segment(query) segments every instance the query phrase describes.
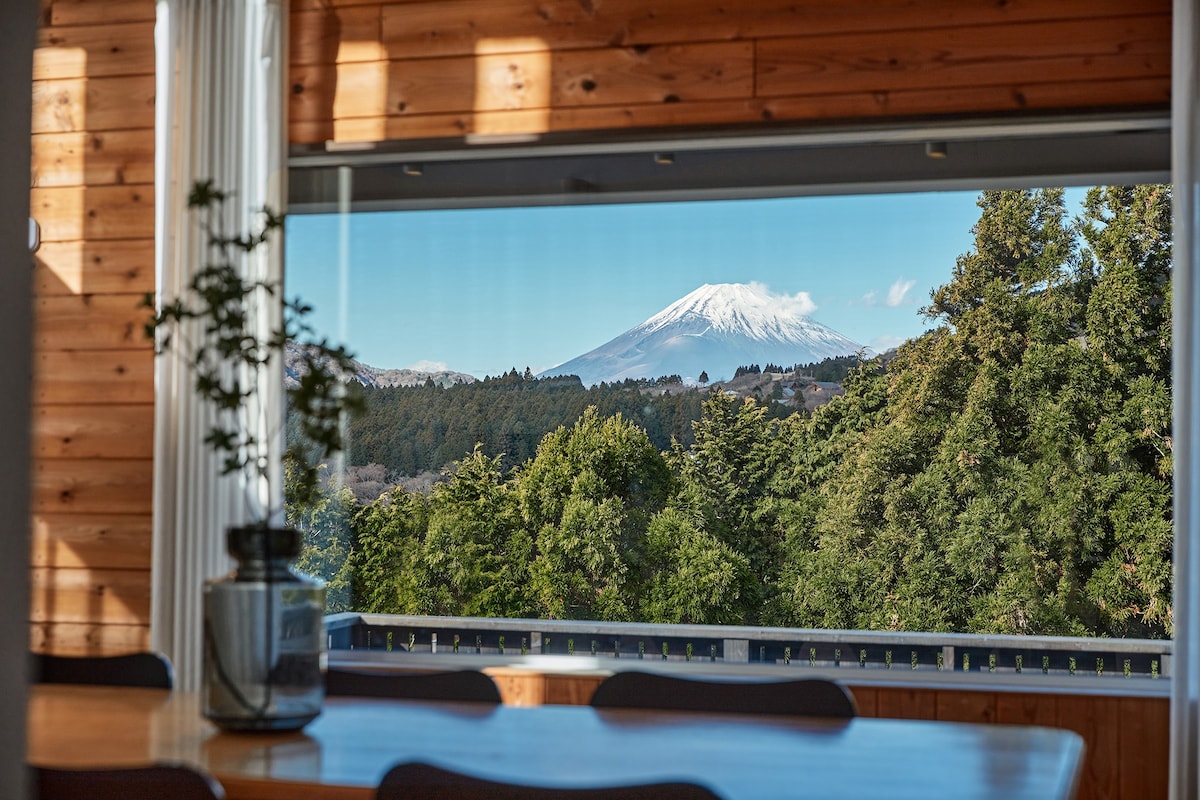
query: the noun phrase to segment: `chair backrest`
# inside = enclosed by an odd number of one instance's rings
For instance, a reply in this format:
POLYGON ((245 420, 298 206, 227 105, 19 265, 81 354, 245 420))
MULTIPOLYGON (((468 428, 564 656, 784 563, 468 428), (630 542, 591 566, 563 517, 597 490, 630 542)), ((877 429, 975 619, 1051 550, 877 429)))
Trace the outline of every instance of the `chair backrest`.
POLYGON ((360 672, 341 669, 328 669, 325 678, 326 695, 331 696, 352 696, 424 700, 467 701, 500 704, 501 698, 498 687, 490 677, 476 670, 459 670, 429 673, 381 672, 360 672))
POLYGON ((590 702, 594 708, 633 708, 851 718, 858 714, 852 693, 834 680, 811 678, 781 681, 702 680, 623 670, 600 682, 590 702))
POLYGON ((490 781, 418 762, 396 765, 384 776, 377 791, 376 800, 560 800, 675 800, 718 800, 718 796, 706 788, 697 784, 675 782, 603 787, 569 788, 554 788, 490 781))
POLYGON ((160 688, 170 689, 173 685, 173 671, 169 660, 159 653, 140 652, 116 656, 89 656, 85 657, 38 654, 33 654, 32 676, 33 682, 61 684, 65 683, 160 688))
POLYGON ((173 800, 224 800, 225 794, 220 784, 208 774, 184 765, 160 764, 141 768, 101 769, 66 769, 35 767, 32 771, 33 795, 34 800, 136 800, 158 798, 173 800))

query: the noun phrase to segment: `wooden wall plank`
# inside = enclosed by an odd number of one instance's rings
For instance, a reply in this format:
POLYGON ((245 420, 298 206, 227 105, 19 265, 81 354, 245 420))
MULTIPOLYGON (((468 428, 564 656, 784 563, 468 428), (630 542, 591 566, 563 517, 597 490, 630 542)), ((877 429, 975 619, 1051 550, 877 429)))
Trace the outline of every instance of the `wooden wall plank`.
POLYGON ((409 0, 290 0, 289 7, 292 11, 300 12, 322 10, 329 8, 342 8, 358 6, 380 6, 392 2, 405 2, 409 0))
POLYGON ((138 295, 83 295, 50 296, 38 298, 35 304, 34 325, 34 347, 47 350, 80 350, 153 349, 153 343, 145 336, 144 325, 150 315, 149 310, 139 306, 144 297, 138 295))
POLYGON ((34 454, 36 458, 128 458, 151 459, 153 454, 154 409, 152 404, 140 405, 108 405, 81 404, 38 406, 34 408, 32 427, 34 454))
POLYGON ((1059 695, 1057 703, 1057 727, 1075 731, 1084 738, 1087 748, 1084 766, 1081 777, 1079 797, 1094 800, 1115 800, 1118 796, 1119 774, 1122 758, 1119 739, 1121 698, 1080 695, 1059 695))
POLYGON ((95 186, 154 183, 154 129, 148 129, 35 135, 31 138, 32 150, 31 185, 36 188, 74 186, 95 186))
POLYGON ((43 240, 49 242, 113 239, 152 239, 154 235, 154 185, 139 184, 132 186, 106 186, 81 188, 71 187, 33 189, 30 200, 31 213, 41 224, 43 240))
POLYGON ((40 28, 32 67, 34 80, 69 78, 91 78, 122 75, 153 75, 155 70, 154 27, 153 21, 131 24, 105 24, 40 28))
POLYGON ((936 88, 926 90, 865 92, 824 96, 764 98, 760 106, 762 119, 806 121, 835 119, 927 116, 943 114, 969 115, 985 108, 994 113, 1065 109, 1164 108, 1170 102, 1170 77, 1141 79, 1079 82, 1018 83, 982 87, 936 88))
POLYGON ((154 239, 131 240, 100 240, 44 243, 35 256, 34 278, 35 290, 38 297, 84 294, 125 294, 140 295, 154 291, 154 239))
POLYGON ((937 691, 931 690, 891 687, 879 687, 877 695, 877 715, 882 718, 919 719, 937 719, 937 691))
POLYGON ((654 47, 646 49, 618 48, 561 53, 532 52, 478 56, 468 59, 393 62, 389 67, 387 105, 388 112, 421 113, 453 111, 481 112, 511 109, 675 102, 752 96, 753 90, 753 51, 750 43, 726 43, 654 47))
POLYGON ((1052 727, 1056 726, 1058 717, 1057 699, 1055 695, 1009 692, 998 692, 996 706, 996 722, 1002 724, 1040 725, 1052 727))
POLYGON ((149 625, 105 624, 100 625, 57 622, 42 622, 30 624, 30 647, 32 651, 69 655, 110 655, 149 650, 149 625))
POLYGON ((1131 4, 1122 0, 1016 0, 1000 3, 983 0, 924 0, 919 6, 905 0, 798 0, 741 0, 733 7, 723 0, 607 0, 603 3, 581 3, 576 0, 434 0, 427 2, 390 3, 383 7, 382 38, 391 58, 466 55, 497 48, 546 47, 554 49, 746 39, 785 36, 910 30, 916 28, 969 27, 1026 21, 1084 19, 1171 11, 1167 0, 1131 4))
POLYGON ((525 706, 548 704, 587 705, 598 684, 607 676, 600 673, 587 674, 579 673, 564 674, 556 673, 543 673, 531 670, 506 667, 491 667, 484 670, 497 684, 504 703, 508 705, 525 706))
POLYGON ((50 24, 56 26, 137 22, 153 22, 155 18, 155 0, 53 0, 50 24))
POLYGON ((103 623, 108 624, 141 625, 148 624, 150 611, 150 572, 146 570, 87 569, 51 569, 34 567, 31 572, 31 620, 35 622, 103 623))
MULTIPOLYGON (((552 59, 552 87, 551 102, 554 107, 635 103, 672 103, 688 101, 749 97, 754 94, 754 48, 750 42, 658 46, 569 52, 554 55, 552 59)), ((491 57, 503 65, 510 56, 478 57, 484 63, 491 57)), ((506 108, 511 106, 497 105, 484 108, 506 108)))
POLYGON ((1113 722, 1118 731, 1118 751, 1120 755, 1119 784, 1116 796, 1122 798, 1144 798, 1148 800, 1166 800, 1169 795, 1170 713, 1170 700, 1166 698, 1121 698, 1118 702, 1118 718, 1113 722))
POLYGON ((600 674, 574 674, 570 675, 549 675, 544 688, 545 702, 549 704, 558 704, 581 705, 588 704, 597 687, 603 680, 605 676, 600 674))
POLYGON ((339 64, 332 80, 327 69, 319 66, 302 66, 291 69, 291 120, 322 120, 331 113, 336 118, 488 111, 628 103, 670 103, 721 98, 749 97, 753 94, 752 47, 749 43, 723 43, 677 47, 657 47, 646 50, 616 49, 553 54, 535 52, 463 58, 391 62, 384 73, 382 62, 339 64))
POLYGON ((102 78, 51 80, 34 82, 33 89, 32 133, 83 131, 89 132, 126 129, 152 129, 154 124, 155 79, 153 75, 102 78))
MULTIPOLYGON (((289 99, 289 119, 316 120, 361 116, 381 116, 390 113, 388 95, 391 90, 387 73, 389 64, 383 60, 363 63, 343 63, 331 68, 322 65, 292 66, 289 71, 290 94, 289 99)), ((451 77, 443 76, 447 86, 470 79, 469 63, 447 64, 446 69, 454 73, 451 77)), ((419 65, 415 69, 422 77, 426 74, 419 65)), ((460 92, 458 103, 464 102, 460 92)), ((397 108, 395 113, 402 113, 402 109, 397 108)))
POLYGON ((1107 19, 1033 25, 1000 25, 929 31, 910 31, 902 37, 884 33, 838 36, 759 40, 757 44, 757 94, 762 97, 969 86, 973 87, 1020 82, 1138 78, 1170 75, 1170 16, 1160 17, 1107 19))
POLYGON ((289 21, 289 62, 291 66, 320 64, 331 65, 341 62, 387 60, 387 55, 382 43, 381 26, 382 8, 378 5, 339 9, 333 8, 291 13, 289 21))
POLYGON ((529 110, 312 120, 293 119, 288 131, 293 142, 317 143, 329 140, 352 142, 462 136, 466 134, 485 135, 624 129, 642 127, 672 127, 792 121, 901 118, 933 115, 947 111, 969 114, 972 109, 985 108, 1006 112, 1046 110, 1166 107, 1170 97, 1169 77, 1128 81, 1074 82, 953 89, 936 89, 905 92, 868 92, 834 96, 669 103, 607 107, 577 107, 551 110, 548 115, 536 110, 529 110))
POLYGON ((150 546, 152 518, 149 513, 117 515, 48 513, 34 515, 31 554, 33 566, 48 568, 112 568, 149 570, 151 565, 151 550, 150 546))
POLYGON ((964 691, 942 690, 937 692, 936 705, 936 718, 940 720, 979 723, 991 723, 997 720, 997 699, 995 693, 986 691, 964 691))
MULTIPOLYGON (((37 351, 34 360, 33 398, 35 404, 58 403, 154 403, 153 375, 154 355, 153 348, 141 350, 97 351, 93 350, 37 351)), ((149 512, 149 506, 139 511, 149 512)))
POLYGON ((150 459, 42 459, 34 462, 32 473, 32 506, 35 513, 122 514, 144 514, 152 507, 153 463, 150 459))
POLYGON ((545 704, 545 695, 546 675, 535 671, 508 667, 490 667, 482 670, 497 684, 503 703, 507 705, 527 707, 545 704))

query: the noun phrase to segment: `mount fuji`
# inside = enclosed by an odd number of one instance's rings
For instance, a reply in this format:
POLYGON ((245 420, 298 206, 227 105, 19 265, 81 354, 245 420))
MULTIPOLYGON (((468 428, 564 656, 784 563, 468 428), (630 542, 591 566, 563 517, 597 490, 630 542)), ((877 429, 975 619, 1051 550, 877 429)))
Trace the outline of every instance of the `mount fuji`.
POLYGON ((774 363, 786 368, 794 364, 819 361, 829 357, 852 355, 864 347, 806 315, 812 305, 798 297, 776 296, 759 284, 705 284, 639 325, 591 351, 542 372, 539 377, 577 374, 585 385, 678 374, 688 383, 696 383, 700 374, 707 371, 710 381, 730 380, 739 365, 774 363))

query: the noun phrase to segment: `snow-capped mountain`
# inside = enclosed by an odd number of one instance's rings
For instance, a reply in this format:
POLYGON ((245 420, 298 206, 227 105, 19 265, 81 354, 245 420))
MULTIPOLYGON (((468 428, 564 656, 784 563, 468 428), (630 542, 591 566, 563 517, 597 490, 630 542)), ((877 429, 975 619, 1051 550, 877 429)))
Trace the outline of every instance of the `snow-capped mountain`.
POLYGON ((711 382, 729 379, 739 365, 774 363, 784 367, 856 353, 864 347, 806 315, 810 306, 797 298, 775 295, 759 284, 705 284, 647 320, 596 349, 545 371, 540 376, 577 374, 585 385, 676 374, 693 384, 704 371, 711 382))

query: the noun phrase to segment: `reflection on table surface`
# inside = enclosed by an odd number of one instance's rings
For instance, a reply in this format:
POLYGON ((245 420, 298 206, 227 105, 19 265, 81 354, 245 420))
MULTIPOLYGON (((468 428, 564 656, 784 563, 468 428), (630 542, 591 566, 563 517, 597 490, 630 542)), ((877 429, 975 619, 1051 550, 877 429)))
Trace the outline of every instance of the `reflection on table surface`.
POLYGON ((494 779, 559 786, 686 780, 705 784, 724 797, 771 797, 992 798, 1064 798, 1071 797, 1082 757, 1082 740, 1073 733, 1047 728, 859 718, 849 721, 625 710, 597 710, 581 706, 516 707, 329 697, 321 716, 300 733, 234 734, 220 732, 200 715, 199 695, 165 690, 43 685, 30 689, 28 760, 46 766, 134 765, 163 760, 188 762, 211 771, 225 786, 229 799, 290 797, 302 783, 305 798, 369 798, 380 777, 396 762, 420 760, 494 779))

